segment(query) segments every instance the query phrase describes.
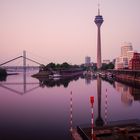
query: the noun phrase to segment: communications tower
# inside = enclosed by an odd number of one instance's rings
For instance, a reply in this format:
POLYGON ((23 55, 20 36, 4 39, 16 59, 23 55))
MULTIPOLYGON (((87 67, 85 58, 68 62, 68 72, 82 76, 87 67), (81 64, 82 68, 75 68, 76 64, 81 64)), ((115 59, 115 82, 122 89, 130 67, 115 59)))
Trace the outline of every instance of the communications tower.
POLYGON ((101 54, 101 31, 100 31, 102 23, 104 22, 102 15, 100 15, 100 11, 99 4, 98 5, 98 14, 99 15, 95 16, 95 20, 94 21, 97 26, 97 69, 100 69, 102 65, 101 54))

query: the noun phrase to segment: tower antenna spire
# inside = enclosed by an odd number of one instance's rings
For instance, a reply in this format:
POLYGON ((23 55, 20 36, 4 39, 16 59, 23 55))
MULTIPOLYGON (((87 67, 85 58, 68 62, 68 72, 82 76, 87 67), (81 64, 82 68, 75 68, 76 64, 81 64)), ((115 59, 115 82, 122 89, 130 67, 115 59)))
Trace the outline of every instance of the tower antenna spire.
POLYGON ((100 1, 98 0, 98 15, 100 15, 100 1))

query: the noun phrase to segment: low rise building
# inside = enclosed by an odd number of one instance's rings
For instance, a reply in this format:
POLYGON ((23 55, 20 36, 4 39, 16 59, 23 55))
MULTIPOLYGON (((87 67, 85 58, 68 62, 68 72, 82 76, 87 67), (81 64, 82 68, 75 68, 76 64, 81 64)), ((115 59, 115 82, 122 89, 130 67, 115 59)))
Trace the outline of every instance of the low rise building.
POLYGON ((128 51, 127 54, 128 61, 130 61, 133 57, 133 56, 136 51, 128 51))
POLYGON ((110 60, 103 60, 104 65, 105 64, 109 64, 110 62, 110 60))
POLYGON ((129 69, 134 70, 140 70, 140 53, 135 52, 132 59, 129 61, 129 69))
POLYGON ((116 58, 115 67, 115 69, 127 69, 128 67, 128 58, 126 57, 119 56, 121 57, 116 58))
POLYGON ((91 64, 91 57, 87 56, 85 58, 85 66, 90 66, 91 64))
MULTIPOLYGON (((130 65, 129 67, 129 62, 133 57, 134 53, 136 53, 136 51, 133 51, 133 48, 131 43, 126 43, 122 45, 121 48, 121 53, 120 57, 117 57, 115 63, 115 69, 129 69, 127 68, 131 67, 130 65)), ((134 59, 133 62, 134 64, 134 59)), ((131 61, 130 64, 131 65, 131 61)))

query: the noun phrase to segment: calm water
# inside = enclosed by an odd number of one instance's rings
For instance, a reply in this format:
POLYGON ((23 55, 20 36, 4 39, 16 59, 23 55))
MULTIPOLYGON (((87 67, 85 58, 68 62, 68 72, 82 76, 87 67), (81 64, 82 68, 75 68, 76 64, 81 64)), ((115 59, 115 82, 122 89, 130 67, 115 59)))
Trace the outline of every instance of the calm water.
POLYGON ((102 123, 107 123, 113 121, 133 119, 140 119, 140 89, 129 87, 120 83, 116 82, 111 84, 98 78, 99 79, 88 79, 80 78, 61 80, 49 81, 42 79, 40 80, 30 77, 31 73, 28 73, 26 78, 23 78, 23 74, 12 76, 8 76, 6 81, 0 81, 0 139, 16 139, 23 140, 21 139, 29 140, 33 139, 42 140, 42 139, 49 140, 54 140, 58 139, 63 140, 71 140, 70 130, 71 126, 70 121, 70 100, 71 96, 70 93, 72 90, 73 114, 72 123, 72 127, 76 127, 78 125, 90 125, 91 119, 91 112, 89 99, 91 95, 95 97, 94 108, 94 118, 96 125, 99 125, 98 119, 102 120, 102 123), (105 118, 105 109, 107 111, 107 115, 105 118), (105 106, 105 101, 108 103, 105 106))

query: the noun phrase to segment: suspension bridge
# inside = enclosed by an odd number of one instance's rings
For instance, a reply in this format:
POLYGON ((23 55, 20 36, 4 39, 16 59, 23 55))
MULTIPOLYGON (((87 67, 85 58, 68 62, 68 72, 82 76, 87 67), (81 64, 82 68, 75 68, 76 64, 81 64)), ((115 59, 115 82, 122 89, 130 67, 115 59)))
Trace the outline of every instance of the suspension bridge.
POLYGON ((33 68, 37 69, 35 68, 39 69, 39 67, 43 65, 42 63, 38 62, 37 61, 30 58, 26 57, 26 51, 23 51, 23 55, 18 56, 2 63, 1 62, 0 67, 4 67, 6 70, 9 69, 15 70, 16 68, 17 67, 23 70, 20 72, 23 72, 23 82, 19 81, 21 82, 0 82, 0 87, 1 87, 12 92, 22 95, 26 93, 31 92, 33 90, 37 89, 39 86, 39 82, 27 82, 27 77, 26 72, 27 68, 29 70, 33 68), (5 65, 17 60, 19 59, 23 59, 23 61, 22 66, 5 66, 5 65), (27 60, 34 63, 38 65, 39 66, 27 66, 27 60), (18 87, 20 86, 18 85, 23 86, 23 90, 21 91, 19 91, 17 87, 15 88, 12 87, 18 86, 18 87), (34 88, 28 89, 27 90, 27 85, 32 85, 32 87, 34 88), (36 86, 33 87, 33 85, 34 85, 36 86))
POLYGON ((30 67, 28 66, 27 65, 27 61, 26 63, 27 60, 34 63, 38 65, 39 66, 30 66, 34 68, 37 67, 44 65, 43 64, 37 61, 30 58, 26 57, 26 51, 23 51, 23 55, 21 55, 11 59, 0 64, 0 67, 3 67, 7 69, 9 68, 13 68, 13 69, 16 67, 9 66, 5 66, 5 65, 10 63, 14 61, 22 58, 23 60, 23 65, 19 67, 25 69, 30 67))

